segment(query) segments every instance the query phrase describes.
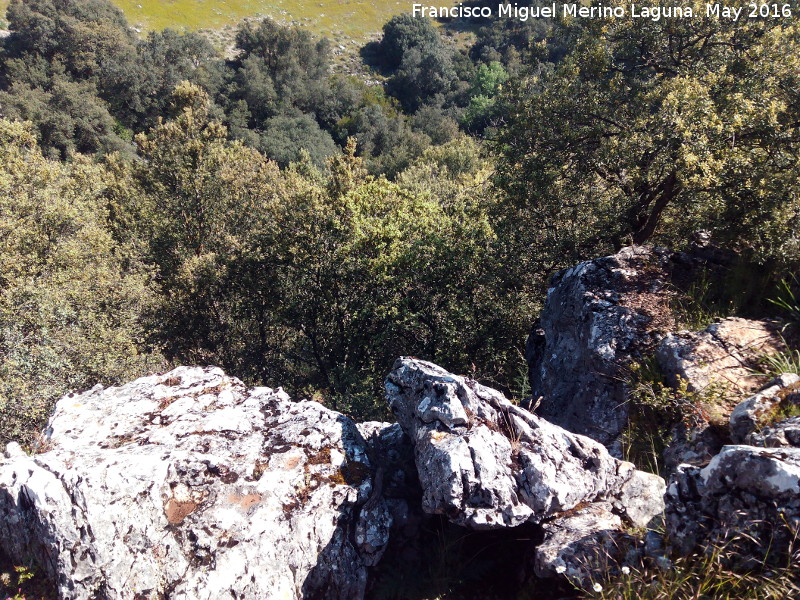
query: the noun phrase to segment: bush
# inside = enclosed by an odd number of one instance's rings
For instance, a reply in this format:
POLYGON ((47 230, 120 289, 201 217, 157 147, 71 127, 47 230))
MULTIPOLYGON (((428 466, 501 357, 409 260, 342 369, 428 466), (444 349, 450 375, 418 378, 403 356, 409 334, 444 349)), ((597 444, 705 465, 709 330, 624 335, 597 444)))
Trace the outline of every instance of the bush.
POLYGON ((0 120, 0 265, 0 426, 0 444, 14 439, 30 447, 49 414, 55 400, 69 391, 88 388, 97 383, 118 383, 160 367, 159 355, 144 348, 145 326, 143 317, 155 301, 150 274, 128 249, 116 243, 110 234, 103 194, 110 180, 106 171, 86 160, 78 159, 68 166, 42 158, 30 126, 0 120))
MULTIPOLYGON (((533 253, 543 263, 564 267, 590 255, 602 255, 626 245, 652 243, 678 247, 700 228, 710 230, 719 244, 753 253, 760 264, 770 261, 787 267, 800 262, 800 168, 796 159, 800 150, 800 107, 791 92, 800 82, 799 43, 795 25, 781 20, 748 19, 746 24, 717 19, 665 19, 659 20, 599 18, 566 21, 555 34, 571 42, 567 55, 555 65, 540 61, 531 65, 531 74, 515 84, 502 109, 507 118, 496 145, 499 154, 498 183, 508 194, 508 229, 517 228, 521 216, 527 221, 527 232, 520 236, 520 249, 533 253), (687 49, 676 55, 674 47, 687 49)), ((691 6, 701 14, 705 6, 697 1, 691 6)))
POLYGON ((338 152, 338 147, 329 133, 321 129, 314 119, 309 115, 304 115, 297 117, 288 117, 282 116, 274 117, 266 121, 264 131, 260 137, 259 148, 265 155, 285 168, 289 163, 299 161, 303 150, 317 167, 323 167, 327 158, 338 152))

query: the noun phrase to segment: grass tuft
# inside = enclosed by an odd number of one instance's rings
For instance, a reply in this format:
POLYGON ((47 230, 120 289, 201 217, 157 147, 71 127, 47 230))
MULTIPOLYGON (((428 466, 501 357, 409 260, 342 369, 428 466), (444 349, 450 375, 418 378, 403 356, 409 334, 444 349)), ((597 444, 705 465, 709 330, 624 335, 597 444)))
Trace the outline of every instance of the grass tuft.
POLYGON ((762 568, 741 572, 730 566, 730 557, 721 549, 713 552, 698 554, 670 561, 665 559, 649 567, 634 568, 628 567, 618 577, 596 581, 582 597, 586 600, 783 600, 800 597, 800 573, 790 565, 779 568, 762 568))

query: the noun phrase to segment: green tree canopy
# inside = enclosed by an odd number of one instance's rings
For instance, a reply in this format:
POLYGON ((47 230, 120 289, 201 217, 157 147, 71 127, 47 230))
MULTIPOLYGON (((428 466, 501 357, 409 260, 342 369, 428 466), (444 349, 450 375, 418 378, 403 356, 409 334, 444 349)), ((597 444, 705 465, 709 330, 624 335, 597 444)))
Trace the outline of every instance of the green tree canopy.
POLYGON ((389 69, 395 69, 399 67, 406 53, 412 48, 424 45, 437 44, 441 43, 435 27, 429 19, 421 17, 415 17, 408 13, 403 13, 394 17, 383 26, 383 35, 379 47, 379 51, 384 62, 389 69))
POLYGON ((0 120, 0 443, 14 439, 30 445, 34 432, 42 427, 56 399, 67 392, 101 383, 116 383, 140 375, 161 364, 157 355, 149 354, 144 347, 145 317, 155 302, 150 274, 126 247, 115 242, 108 226, 105 193, 111 181, 108 172, 80 157, 68 165, 42 158, 30 125, 0 120))
POLYGON ((497 145, 501 154, 498 182, 511 199, 505 216, 526 256, 538 256, 541 269, 561 266, 583 257, 627 244, 654 240, 679 245, 693 229, 709 228, 720 241, 755 251, 760 257, 797 257, 800 203, 800 51, 796 19, 706 19, 704 3, 691 2, 697 16, 691 19, 579 19, 563 22, 553 35, 572 41, 568 54, 555 66, 542 65, 516 86, 504 106, 507 122, 497 145), (528 224, 523 231, 516 222, 522 219, 528 224))
POLYGON ((266 121, 259 146, 266 156, 274 160, 280 165, 285 166, 300 159, 302 150, 307 152, 314 164, 320 167, 324 166, 326 158, 336 153, 338 148, 330 134, 320 128, 314 118, 309 115, 303 115, 298 117, 276 116, 266 121))

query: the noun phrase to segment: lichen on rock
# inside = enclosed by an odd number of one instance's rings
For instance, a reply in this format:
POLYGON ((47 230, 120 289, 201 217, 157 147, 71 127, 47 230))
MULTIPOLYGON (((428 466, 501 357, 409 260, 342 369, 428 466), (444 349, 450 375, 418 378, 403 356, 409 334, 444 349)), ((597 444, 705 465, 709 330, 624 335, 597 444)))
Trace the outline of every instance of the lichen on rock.
POLYGON ((60 399, 49 423, 47 452, 29 457, 12 452, 0 464, 0 544, 5 552, 20 561, 32 558, 51 576, 63 598, 209 598, 362 598, 366 587, 368 566, 378 561, 387 541, 392 519, 381 497, 370 500, 373 489, 373 469, 366 444, 352 421, 314 402, 292 402, 282 390, 250 388, 216 368, 180 367, 166 374, 146 377, 119 387, 94 389, 60 399))

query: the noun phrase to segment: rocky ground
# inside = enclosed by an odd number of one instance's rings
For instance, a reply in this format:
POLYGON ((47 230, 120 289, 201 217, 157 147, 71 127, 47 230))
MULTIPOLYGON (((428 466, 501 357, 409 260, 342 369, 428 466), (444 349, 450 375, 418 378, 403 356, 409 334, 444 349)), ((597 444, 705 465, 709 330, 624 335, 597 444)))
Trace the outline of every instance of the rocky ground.
POLYGON ((54 584, 61 599, 249 598, 346 599, 387 596, 431 572, 431 539, 485 558, 468 564, 470 570, 501 556, 506 568, 482 576, 496 579, 495 597, 516 597, 522 589, 562 595, 617 573, 724 544, 754 565, 782 559, 793 552, 800 523, 800 424, 791 411, 800 404, 800 378, 792 373, 773 378, 753 374, 760 356, 785 349, 778 322, 723 319, 698 332, 679 330, 670 300, 697 268, 712 269, 726 257, 707 252, 675 253, 655 248, 628 248, 613 256, 582 263, 554 277, 541 318, 527 343, 534 412, 509 402, 501 393, 422 359, 399 358, 386 379, 386 397, 397 423, 357 423, 313 401, 293 401, 280 389, 250 388, 216 368, 184 367, 119 386, 71 394, 58 402, 38 453, 30 457, 10 443, 0 464, 0 548, 16 564, 30 564, 54 584), (660 478, 622 459, 631 427, 631 369, 647 360, 655 363, 691 415, 674 423, 660 478), (418 572, 406 580, 409 564, 418 572))

